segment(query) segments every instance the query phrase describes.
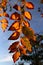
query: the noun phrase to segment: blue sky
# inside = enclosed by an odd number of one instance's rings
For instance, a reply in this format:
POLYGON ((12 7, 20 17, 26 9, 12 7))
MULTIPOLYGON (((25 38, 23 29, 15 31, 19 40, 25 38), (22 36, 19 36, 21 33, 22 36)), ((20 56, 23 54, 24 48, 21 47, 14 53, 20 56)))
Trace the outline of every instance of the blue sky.
MULTIPOLYGON (((7 53, 9 52, 8 49, 11 43, 15 41, 12 41, 8 40, 8 39, 12 32, 11 32, 7 30, 6 30, 4 34, 1 28, 1 25, 0 27, 0 65, 13 65, 13 60, 12 62, 11 54, 7 53)), ((39 5, 40 7, 42 6, 40 5, 39 4, 39 0, 26 0, 28 1, 32 1, 33 2, 35 7, 34 10, 28 10, 31 12, 32 16, 32 20, 30 21, 29 21, 32 28, 34 29, 35 33, 43 32, 43 18, 41 17, 39 12, 37 10, 39 5)), ((8 19, 10 25, 8 26, 10 26, 13 21, 12 21, 8 19)), ((8 13, 10 14, 9 11, 8 13)), ((14 12, 13 10, 12 12, 14 12)), ((1 18, 0 17, 0 19, 1 19, 1 18)))

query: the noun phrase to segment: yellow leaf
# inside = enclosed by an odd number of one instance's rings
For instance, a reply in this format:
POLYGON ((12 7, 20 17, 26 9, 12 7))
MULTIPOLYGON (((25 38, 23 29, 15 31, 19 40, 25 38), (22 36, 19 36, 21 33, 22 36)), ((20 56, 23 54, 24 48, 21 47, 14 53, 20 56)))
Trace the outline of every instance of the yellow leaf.
POLYGON ((21 43, 25 48, 26 46, 27 50, 31 52, 32 50, 32 45, 30 43, 29 39, 25 37, 22 37, 21 39, 21 43))
POLYGON ((8 23, 7 19, 5 18, 4 18, 0 21, 3 23, 8 23))
POLYGON ((8 16, 10 15, 5 12, 3 12, 3 16, 8 17, 10 17, 8 16))
POLYGON ((7 27, 8 27, 8 23, 2 23, 1 26, 4 33, 7 27))

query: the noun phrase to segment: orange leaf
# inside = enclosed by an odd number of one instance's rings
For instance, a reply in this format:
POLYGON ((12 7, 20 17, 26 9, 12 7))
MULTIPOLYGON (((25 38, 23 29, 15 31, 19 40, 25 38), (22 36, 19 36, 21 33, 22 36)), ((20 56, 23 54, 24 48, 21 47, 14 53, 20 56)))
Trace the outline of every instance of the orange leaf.
POLYGON ((19 38, 20 33, 19 32, 15 32, 7 39, 10 40, 15 40, 19 38))
POLYGON ((27 27, 30 27, 30 23, 29 22, 24 20, 23 24, 27 27))
POLYGON ((14 30, 18 30, 20 28, 20 24, 19 21, 15 21, 10 27, 9 30, 14 31, 14 30))
POLYGON ((10 19, 15 20, 20 20, 20 14, 19 14, 16 12, 12 14, 11 15, 10 19))
POLYGON ((23 46, 19 45, 19 47, 21 54, 27 55, 26 54, 26 50, 23 46))
POLYGON ((19 41, 12 43, 12 45, 9 45, 11 46, 7 49, 11 51, 12 51, 17 48, 18 48, 19 44, 19 41))
POLYGON ((20 5, 19 7, 16 3, 13 7, 14 9, 19 10, 20 10, 20 5))
POLYGON ((3 10, 1 6, 0 8, 0 17, 4 16, 3 15, 3 10))
POLYGON ((3 15, 3 13, 0 13, 0 17, 4 16, 3 15))
POLYGON ((16 52, 15 55, 14 53, 12 57, 14 62, 15 62, 19 59, 20 55, 20 52, 16 52))
POLYGON ((3 16, 8 17, 10 17, 8 16, 10 15, 5 12, 3 12, 3 16))
POLYGON ((4 9, 5 8, 7 4, 7 0, 5 1, 6 0, 2 0, 1 5, 4 9))
POLYGON ((15 48, 11 50, 10 49, 9 53, 13 53, 17 51, 17 48, 15 48))
POLYGON ((0 11, 2 11, 3 10, 0 6, 0 11))
POLYGON ((34 6, 32 2, 26 2, 26 7, 29 9, 34 9, 34 6))
POLYGON ((28 20, 31 20, 32 18, 32 16, 30 12, 26 11, 25 10, 24 15, 28 20))

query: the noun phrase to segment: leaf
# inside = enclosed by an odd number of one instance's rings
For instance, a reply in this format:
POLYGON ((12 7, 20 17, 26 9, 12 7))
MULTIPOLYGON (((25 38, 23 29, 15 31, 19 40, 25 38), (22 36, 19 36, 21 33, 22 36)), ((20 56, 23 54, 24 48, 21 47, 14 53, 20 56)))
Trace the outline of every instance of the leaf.
POLYGON ((9 53, 13 53, 17 51, 17 48, 15 48, 11 50, 10 49, 9 53))
POLYGON ((8 23, 3 23, 2 22, 1 27, 3 31, 4 33, 7 27, 8 27, 8 23))
POLYGON ((32 2, 26 2, 25 4, 28 9, 34 9, 34 6, 32 2))
POLYGON ((28 19, 29 20, 33 19, 32 18, 32 16, 30 12, 26 11, 24 13, 24 17, 28 19))
POLYGON ((30 27, 30 23, 29 22, 24 20, 23 24, 27 27, 30 27))
POLYGON ((26 48, 25 50, 24 46, 19 45, 19 47, 21 54, 27 55, 26 54, 26 48))
POLYGON ((1 23, 8 23, 8 20, 5 18, 4 17, 1 21, 1 23))
POLYGON ((13 7, 14 9, 19 10, 20 10, 20 5, 19 7, 16 3, 13 7))
POLYGON ((1 12, 3 10, 1 6, 0 9, 1 12))
POLYGON ((15 40, 19 38, 20 33, 19 32, 15 32, 7 39, 10 40, 15 40))
POLYGON ((32 28, 30 27, 23 26, 22 29, 23 34, 30 39, 33 39, 34 35, 34 32, 32 28))
POLYGON ((5 12, 3 12, 3 16, 8 17, 10 17, 8 16, 10 15, 5 12))
POLYGON ((3 15, 3 10, 1 6, 0 8, 0 17, 4 16, 3 15))
POLYGON ((21 43, 25 48, 26 46, 27 50, 31 52, 32 51, 32 47, 28 38, 24 37, 21 38, 21 43))
POLYGON ((13 22, 14 23, 10 26, 9 30, 14 31, 14 30, 18 30, 20 28, 20 24, 19 21, 17 21, 13 22))
POLYGON ((1 5, 4 9, 5 8, 7 4, 7 0, 2 0, 1 5))
POLYGON ((3 13, 0 13, 0 17, 4 16, 3 15, 3 13))
POLYGON ((19 14, 16 12, 12 14, 11 15, 10 19, 15 20, 20 20, 20 14, 19 14))
POLYGON ((20 52, 17 51, 14 55, 13 53, 12 59, 13 58, 14 63, 18 60, 20 56, 20 52))
POLYGON ((5 16, 6 17, 10 17, 8 16, 10 15, 5 12, 1 13, 0 12, 0 17, 5 16))
POLYGON ((19 45, 19 41, 15 41, 17 42, 13 42, 11 46, 10 44, 10 48, 9 46, 8 50, 12 51, 16 49, 16 47, 17 49, 19 45))

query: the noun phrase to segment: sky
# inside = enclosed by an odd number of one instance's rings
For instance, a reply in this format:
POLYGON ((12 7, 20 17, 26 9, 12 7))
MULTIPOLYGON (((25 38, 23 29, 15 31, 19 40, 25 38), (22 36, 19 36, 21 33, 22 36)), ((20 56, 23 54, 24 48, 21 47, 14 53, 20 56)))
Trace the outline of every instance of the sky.
MULTIPOLYGON (((10 31, 8 31, 8 29, 9 27, 7 29, 4 33, 2 30, 0 25, 0 65, 14 65, 12 58, 12 57, 11 53, 10 55, 8 49, 12 42, 15 42, 11 40, 8 40, 8 39, 12 32, 10 31)), ((34 10, 28 10, 31 12, 32 16, 32 20, 28 22, 30 22, 30 24, 31 28, 32 27, 35 32, 35 33, 39 33, 43 32, 43 18, 41 17, 39 12, 37 11, 39 6, 41 7, 42 5, 43 7, 43 5, 39 4, 39 0, 26 0, 28 1, 32 1, 35 7, 34 6, 34 10)), ((9 23, 9 26, 10 26, 13 21, 12 21, 8 19, 9 23)), ((11 12, 7 11, 10 15, 11 12)), ((13 12, 15 11, 11 11, 13 12)), ((26 63, 24 64, 26 65, 26 63)), ((15 1, 17 0, 14 0, 15 1)), ((1 19, 1 18, 0 17, 0 19, 1 19)), ((16 63, 17 63, 17 62, 16 61, 16 63)), ((13 1, 13 0, 12 0, 12 1, 13 1)))

